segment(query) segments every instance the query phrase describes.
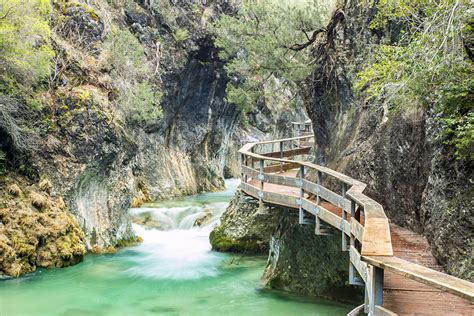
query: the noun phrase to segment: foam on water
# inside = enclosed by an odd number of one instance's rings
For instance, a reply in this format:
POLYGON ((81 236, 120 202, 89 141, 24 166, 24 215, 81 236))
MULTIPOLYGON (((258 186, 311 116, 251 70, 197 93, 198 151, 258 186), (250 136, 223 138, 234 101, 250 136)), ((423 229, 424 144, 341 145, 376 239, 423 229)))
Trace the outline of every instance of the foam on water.
POLYGON ((226 191, 205 194, 209 199, 201 200, 202 195, 191 197, 193 202, 185 201, 186 206, 179 206, 179 202, 169 207, 159 207, 168 203, 151 203, 142 208, 130 209, 131 217, 138 217, 146 214, 154 219, 154 224, 160 228, 147 228, 137 224, 133 224, 134 231, 144 239, 143 243, 134 249, 135 254, 129 258, 137 264, 125 272, 132 275, 158 279, 197 279, 217 275, 218 271, 217 266, 226 256, 215 252, 211 252, 211 246, 208 239, 209 233, 215 225, 228 204, 227 200, 233 195, 238 184, 238 180, 226 180, 226 191), (208 216, 201 227, 195 225, 196 220, 206 215, 208 216))
POLYGON ((212 251, 208 239, 208 235, 209 227, 203 228, 179 229, 175 229, 163 231, 155 229, 149 230, 145 229, 138 225, 134 224, 133 228, 144 240, 143 244, 133 249, 135 253, 130 259, 137 264, 125 272, 137 276, 158 279, 197 279, 216 275, 217 271, 216 267, 225 257, 212 251))

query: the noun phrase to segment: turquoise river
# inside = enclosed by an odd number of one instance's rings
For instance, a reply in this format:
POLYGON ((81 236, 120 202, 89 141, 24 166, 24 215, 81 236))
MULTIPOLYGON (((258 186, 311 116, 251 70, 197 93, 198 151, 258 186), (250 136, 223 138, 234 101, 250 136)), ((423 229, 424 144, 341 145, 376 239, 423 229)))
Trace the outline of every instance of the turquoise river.
POLYGON ((33 316, 40 315, 51 316, 60 315, 64 316, 135 315, 243 315, 247 316, 308 315, 345 315, 352 307, 328 301, 298 296, 264 289, 260 281, 266 262, 265 257, 245 257, 213 252, 208 240, 209 233, 226 207, 238 184, 236 180, 227 180, 225 192, 209 193, 167 201, 147 204, 141 208, 129 210, 131 215, 138 224, 133 225, 135 231, 145 240, 142 244, 124 249, 112 255, 88 255, 82 263, 68 268, 44 270, 16 279, 0 279, 0 316, 33 316), (201 227, 194 227, 195 220, 204 217, 201 227))

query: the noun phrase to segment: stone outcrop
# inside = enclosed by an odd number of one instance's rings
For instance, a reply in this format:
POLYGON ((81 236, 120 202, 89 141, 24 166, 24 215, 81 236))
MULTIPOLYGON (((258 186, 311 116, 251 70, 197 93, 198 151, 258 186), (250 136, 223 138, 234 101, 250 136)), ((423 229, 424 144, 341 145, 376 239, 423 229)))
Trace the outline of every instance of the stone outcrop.
POLYGON ((314 235, 314 224, 299 225, 298 220, 298 215, 294 210, 292 214, 281 216, 277 227, 273 233, 270 242, 270 252, 267 266, 263 278, 268 287, 306 295, 324 297, 345 302, 359 302, 363 300, 363 287, 348 286, 348 267, 349 257, 348 252, 341 251, 341 234, 336 230, 331 230, 331 235, 314 235))
POLYGON ((225 252, 234 252, 251 254, 254 253, 260 254, 269 252, 269 241, 278 224, 279 219, 285 211, 280 208, 275 208, 270 211, 268 207, 259 211, 259 202, 253 198, 238 190, 222 217, 219 225, 210 233, 210 241, 214 250, 225 252))
POLYGON ((38 184, 30 185, 9 180, 5 184, 5 189, 0 191, 0 275, 17 276, 26 273, 35 271, 37 267, 51 268, 56 267, 65 267, 81 262, 86 251, 84 234, 80 228, 77 221, 69 211, 61 197, 51 197, 49 187, 44 180, 38 184))
POLYGON ((340 234, 325 236, 315 236, 314 231, 314 225, 299 225, 297 212, 279 207, 272 207, 266 206, 260 210, 258 201, 239 190, 223 215, 220 224, 210 233, 210 241, 214 250, 240 253, 269 254, 268 263, 263 278, 264 283, 270 288, 284 290, 303 294, 330 298, 342 301, 361 301, 361 288, 347 286, 349 254, 341 251, 340 234))

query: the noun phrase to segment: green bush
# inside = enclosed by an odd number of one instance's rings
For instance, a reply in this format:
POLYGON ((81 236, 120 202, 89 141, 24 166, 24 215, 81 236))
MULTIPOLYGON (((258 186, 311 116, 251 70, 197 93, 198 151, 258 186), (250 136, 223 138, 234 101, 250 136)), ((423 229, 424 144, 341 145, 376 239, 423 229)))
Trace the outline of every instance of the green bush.
POLYGON ((141 121, 139 120, 150 121, 160 119, 163 115, 162 109, 160 103, 161 93, 157 91, 146 81, 135 82, 126 89, 121 92, 118 101, 123 112, 126 113, 128 119, 134 121, 141 121))
POLYGON ((51 5, 49 0, 0 0, 0 91, 8 93, 14 92, 15 88, 18 84, 26 86, 38 84, 43 79, 49 76, 50 70, 51 59, 54 55, 49 39, 51 32, 48 23, 48 18, 51 11, 51 5))
POLYGON ((230 83, 227 87, 227 101, 236 104, 242 111, 250 109, 258 97, 276 99, 285 94, 285 90, 298 93, 298 84, 307 78, 315 68, 312 55, 312 49, 315 38, 327 20, 328 16, 324 6, 317 6, 315 2, 263 1, 258 3, 252 2, 242 4, 237 15, 223 15, 214 23, 212 28, 215 34, 215 43, 217 47, 221 48, 220 57, 227 61, 226 68, 227 73, 233 78, 239 78, 230 83))
POLYGON ((474 146, 474 125, 472 121, 474 108, 474 64, 466 55, 463 38, 472 38, 472 15, 469 11, 469 2, 465 0, 458 1, 452 0, 441 1, 419 0, 414 1, 402 0, 381 0, 377 6, 378 12, 370 26, 377 29, 386 28, 390 25, 401 25, 403 29, 397 42, 376 46, 366 68, 359 73, 355 87, 367 96, 368 100, 381 96, 393 103, 396 109, 416 105, 414 106, 434 107, 440 116, 445 128, 442 134, 445 138, 444 142, 454 148, 457 159, 473 159, 472 150, 474 146))
POLYGON ((153 73, 145 55, 144 49, 136 37, 127 30, 121 30, 116 28, 112 28, 106 39, 105 45, 105 49, 103 53, 106 57, 105 62, 111 69, 111 76, 118 93, 117 106, 123 120, 136 120, 151 121, 162 118, 162 109, 160 105, 160 99, 162 94, 157 85, 152 82, 153 73))

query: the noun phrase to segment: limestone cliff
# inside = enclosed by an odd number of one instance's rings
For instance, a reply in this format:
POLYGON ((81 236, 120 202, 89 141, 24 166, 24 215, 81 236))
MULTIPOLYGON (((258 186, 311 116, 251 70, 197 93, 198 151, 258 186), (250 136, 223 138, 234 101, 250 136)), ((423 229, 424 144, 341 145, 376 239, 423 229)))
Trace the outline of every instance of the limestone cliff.
MULTIPOLYGON (((273 113, 263 105, 252 114, 268 122, 262 132, 254 119, 247 127, 241 124, 240 111, 225 101, 225 87, 228 80, 223 63, 218 57, 208 25, 222 13, 233 13, 232 3, 194 4, 188 1, 73 1, 54 1, 48 19, 51 31, 50 41, 54 53, 50 77, 34 87, 27 86, 21 93, 0 89, 0 201, 8 204, 9 196, 6 192, 9 181, 17 179, 25 187, 37 184, 41 177, 51 182, 51 196, 64 199, 66 211, 73 214, 85 237, 76 243, 78 248, 85 245, 88 250, 104 251, 136 241, 127 212, 130 206, 137 206, 144 201, 222 189, 224 176, 230 177, 238 175, 237 150, 245 141, 264 138, 275 131, 276 121, 281 122, 279 130, 288 128, 293 114, 273 113)), ((0 272, 14 276, 18 273, 2 265, 0 272)), ((3 217, 1 222, 8 231, 13 222, 3 217)), ((15 260, 26 260, 20 252, 15 260)), ((22 269, 20 274, 33 269, 22 269)))
MULTIPOLYGON (((371 29, 369 25, 374 17, 375 6, 347 0, 334 16, 315 52, 318 67, 313 76, 311 87, 307 93, 306 108, 313 122, 317 145, 317 163, 330 166, 368 184, 367 194, 382 204, 391 221, 424 234, 428 239, 434 254, 449 273, 472 280, 472 237, 473 227, 472 210, 474 206, 472 196, 472 162, 455 160, 441 138, 441 124, 434 109, 435 105, 425 107, 407 106, 397 110, 391 100, 382 95, 368 103, 361 93, 356 93, 354 86, 356 74, 363 66, 374 44, 391 41, 397 38, 399 30, 395 26, 383 32, 371 29)), ((406 99, 406 105, 413 104, 414 100, 406 99)), ((386 86, 388 90, 397 88, 386 86)))
POLYGON ((172 5, 167 2, 111 4, 105 1, 81 2, 54 2, 51 18, 52 37, 56 65, 49 82, 49 88, 42 92, 45 102, 41 112, 35 111, 20 97, 1 95, 1 111, 9 118, 0 121, 1 151, 7 155, 5 164, 10 171, 22 169, 16 176, 24 175, 29 183, 34 183, 40 175, 52 181, 52 195, 61 196, 85 233, 87 249, 114 247, 135 240, 127 212, 132 203, 137 205, 146 200, 221 189, 228 148, 234 140, 232 136, 239 121, 239 112, 224 101, 226 78, 222 63, 218 58, 205 25, 221 13, 232 10, 232 6, 217 4, 194 6, 184 1, 172 5), (119 68, 133 61, 135 52, 126 52, 128 46, 138 51, 139 62, 133 67, 143 67, 148 78, 141 80, 146 87, 153 85, 163 96, 156 102, 164 113, 153 120, 135 118, 135 108, 115 109, 122 99, 143 92, 134 88, 137 79, 132 76, 144 76, 131 68, 119 68), (18 134, 24 139, 35 139, 28 148, 18 141, 18 134), (14 122, 20 128, 12 130, 10 122, 14 122), (30 120, 37 120, 34 127, 30 120))

